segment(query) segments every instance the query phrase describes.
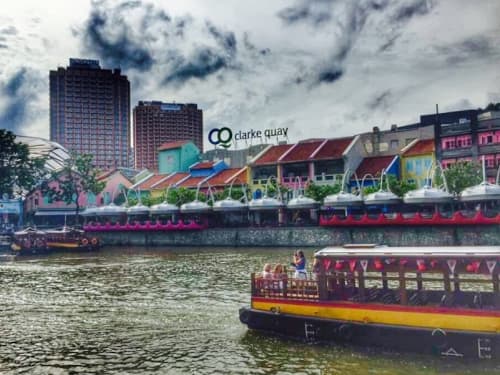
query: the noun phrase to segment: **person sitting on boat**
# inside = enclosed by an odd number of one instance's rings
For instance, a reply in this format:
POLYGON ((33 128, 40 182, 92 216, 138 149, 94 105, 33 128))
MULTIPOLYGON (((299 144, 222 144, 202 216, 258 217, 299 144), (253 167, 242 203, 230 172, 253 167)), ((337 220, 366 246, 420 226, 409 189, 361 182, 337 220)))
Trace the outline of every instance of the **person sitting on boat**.
POLYGON ((276 264, 273 270, 272 275, 273 283, 274 289, 277 289, 282 290, 284 285, 283 282, 287 277, 286 273, 282 264, 278 263, 279 264, 276 264))
POLYGON ((265 279, 269 279, 273 278, 273 275, 272 268, 271 264, 267 263, 264 266, 262 273, 262 278, 265 279))
POLYGON ((298 279, 307 279, 306 264, 306 260, 304 254, 302 250, 298 250, 294 255, 293 262, 290 264, 295 267, 295 273, 294 277, 298 279))

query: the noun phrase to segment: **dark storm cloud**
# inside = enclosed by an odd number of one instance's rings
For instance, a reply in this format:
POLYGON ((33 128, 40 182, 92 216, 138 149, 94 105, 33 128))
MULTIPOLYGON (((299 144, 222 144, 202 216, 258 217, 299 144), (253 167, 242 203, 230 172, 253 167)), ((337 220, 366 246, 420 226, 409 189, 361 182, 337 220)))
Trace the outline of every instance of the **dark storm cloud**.
POLYGON ((391 90, 386 90, 376 95, 372 100, 367 103, 367 106, 370 110, 385 109, 389 106, 388 102, 390 98, 392 95, 391 90))
POLYGON ((306 22, 314 26, 318 26, 331 20, 330 5, 332 1, 325 0, 313 2, 302 0, 293 6, 285 8, 276 15, 286 24, 292 24, 302 22, 306 22))
POLYGON ((125 69, 135 69, 141 71, 145 71, 150 70, 154 61, 150 52, 146 49, 141 41, 134 38, 128 30, 128 26, 123 12, 136 7, 140 5, 140 2, 128 2, 122 4, 115 8, 106 9, 100 5, 104 3, 93 3, 93 8, 82 32, 85 46, 88 51, 99 56, 103 60, 105 65, 114 67, 119 66, 125 69))
POLYGON ((416 16, 420 16, 425 15, 429 13, 433 7, 433 2, 429 0, 411 0, 404 2, 398 6, 392 16, 392 21, 397 22, 405 22, 416 16))
POLYGON ((6 44, 0 43, 0 49, 8 49, 8 46, 6 44))
POLYGON ((344 72, 340 69, 333 69, 329 70, 325 70, 321 71, 318 75, 318 82, 321 83, 321 82, 328 83, 332 83, 336 81, 342 77, 343 73, 344 72))
POLYGON ((495 54, 500 54, 500 50, 496 48, 495 42, 490 38, 484 35, 479 35, 477 36, 473 36, 456 43, 450 45, 435 47, 435 52, 445 57, 447 64, 457 64, 474 59, 480 59, 489 58, 495 54))
POLYGON ((17 29, 13 26, 8 26, 1 29, 0 30, 0 35, 17 35, 18 33, 17 29))
POLYGON ((92 55, 96 55, 103 61, 103 65, 111 67, 119 66, 126 70, 135 70, 140 72, 151 71, 156 64, 162 68, 160 84, 182 84, 192 78, 203 79, 224 69, 234 67, 237 53, 237 38, 233 32, 221 29, 211 22, 195 23, 189 15, 173 18, 162 9, 153 4, 140 1, 129 1, 116 4, 105 0, 93 3, 89 17, 81 31, 75 30, 75 34, 81 37, 85 51, 92 55), (207 38, 203 41, 187 39, 191 31, 197 32, 201 31, 207 38))
POLYGON ((173 69, 171 69, 171 73, 166 76, 163 82, 164 84, 175 83, 183 83, 192 78, 202 79, 228 66, 228 60, 216 51, 210 48, 199 48, 196 52, 187 59, 186 59, 179 55, 173 65, 173 69))
POLYGON ((247 32, 243 32, 243 44, 247 51, 255 52, 263 56, 267 55, 271 53, 271 50, 268 48, 264 48, 260 49, 255 46, 250 40, 250 38, 247 32))
POLYGON ((41 77, 33 72, 23 67, 13 74, 1 87, 2 101, 6 103, 0 115, 0 127, 5 128, 14 132, 19 133, 30 118, 30 109, 28 105, 32 106, 34 101, 37 99, 40 89, 38 86, 41 82, 41 77))

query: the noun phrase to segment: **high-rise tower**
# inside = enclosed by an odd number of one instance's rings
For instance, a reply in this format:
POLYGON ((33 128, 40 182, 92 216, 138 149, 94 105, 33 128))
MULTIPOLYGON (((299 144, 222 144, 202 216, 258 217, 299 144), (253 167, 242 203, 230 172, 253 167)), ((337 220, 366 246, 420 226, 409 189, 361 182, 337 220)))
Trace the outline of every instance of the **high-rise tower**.
POLYGON ((50 139, 59 143, 69 150, 79 153, 94 154, 94 163, 98 168, 107 169, 118 167, 129 167, 130 155, 130 84, 126 76, 122 75, 120 69, 102 69, 97 60, 77 59, 71 58, 69 66, 65 68, 60 67, 54 71, 50 71, 50 139))

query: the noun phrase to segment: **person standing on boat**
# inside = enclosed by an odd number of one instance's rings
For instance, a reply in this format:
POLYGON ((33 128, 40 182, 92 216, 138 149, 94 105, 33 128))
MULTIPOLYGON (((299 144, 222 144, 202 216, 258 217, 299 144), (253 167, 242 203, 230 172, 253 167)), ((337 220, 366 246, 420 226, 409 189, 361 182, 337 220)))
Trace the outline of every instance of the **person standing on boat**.
POLYGON ((295 267, 295 273, 294 277, 298 279, 307 279, 306 264, 306 259, 302 250, 298 250, 294 255, 293 259, 293 263, 291 265, 295 267))

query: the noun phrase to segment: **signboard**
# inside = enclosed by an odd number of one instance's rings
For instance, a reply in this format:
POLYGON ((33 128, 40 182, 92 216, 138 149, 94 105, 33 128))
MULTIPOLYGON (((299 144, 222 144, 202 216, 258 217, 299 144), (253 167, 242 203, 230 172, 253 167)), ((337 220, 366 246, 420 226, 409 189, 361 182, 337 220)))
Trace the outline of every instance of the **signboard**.
POLYGON ((216 146, 220 146, 225 148, 229 148, 232 144, 233 140, 235 141, 246 140, 251 140, 255 138, 263 139, 268 139, 280 136, 287 137, 288 128, 271 128, 263 130, 256 130, 252 129, 245 131, 240 130, 235 133, 228 127, 223 127, 219 128, 212 128, 208 134, 208 139, 210 143, 216 146))

